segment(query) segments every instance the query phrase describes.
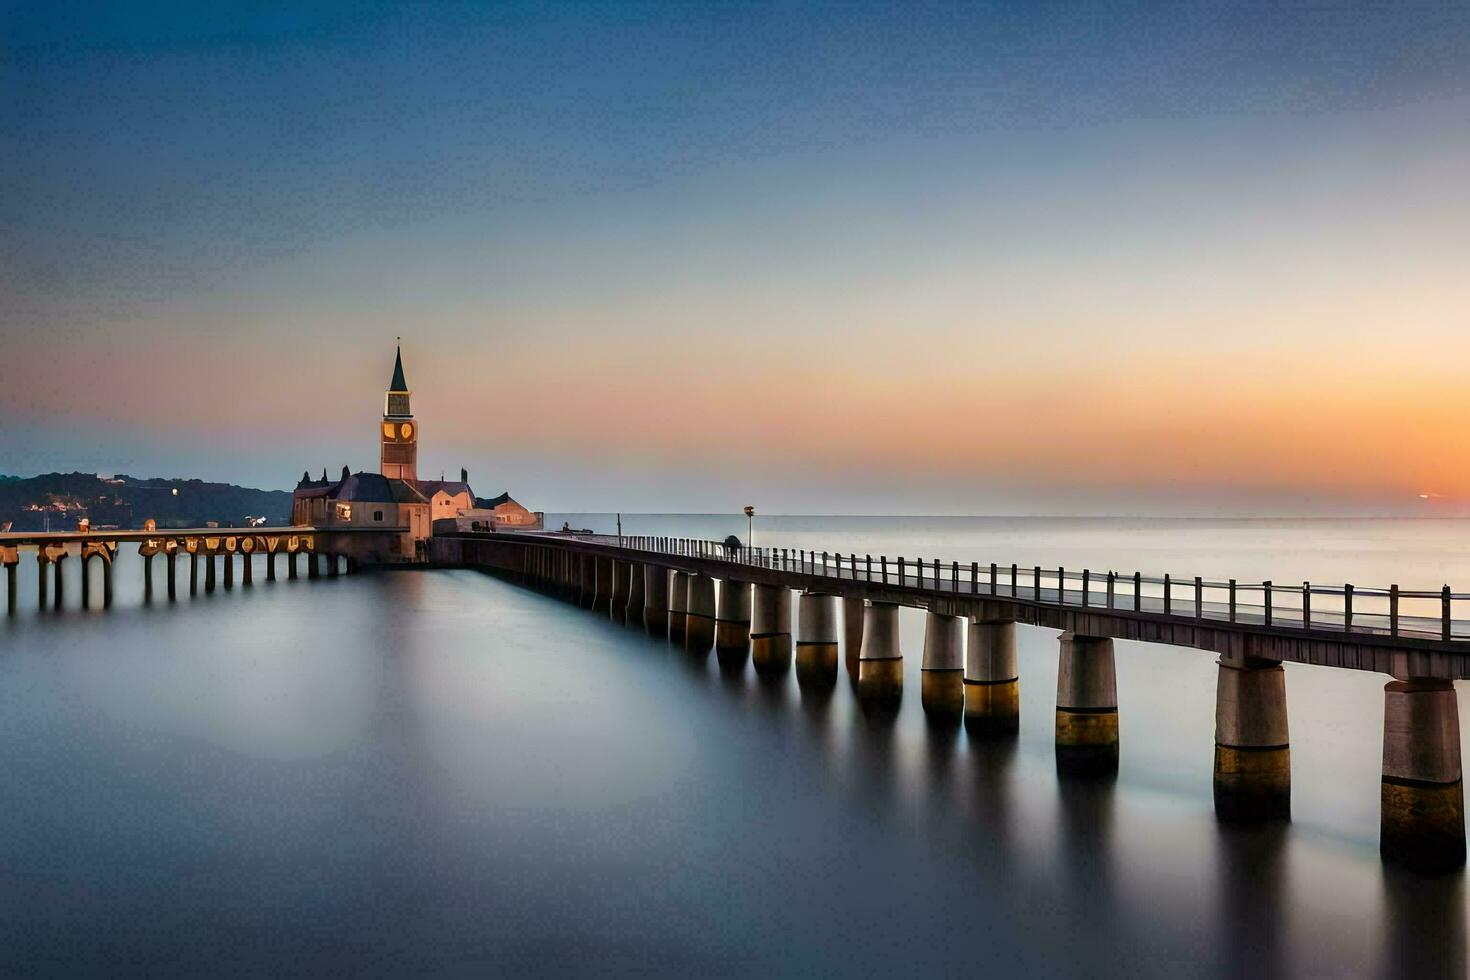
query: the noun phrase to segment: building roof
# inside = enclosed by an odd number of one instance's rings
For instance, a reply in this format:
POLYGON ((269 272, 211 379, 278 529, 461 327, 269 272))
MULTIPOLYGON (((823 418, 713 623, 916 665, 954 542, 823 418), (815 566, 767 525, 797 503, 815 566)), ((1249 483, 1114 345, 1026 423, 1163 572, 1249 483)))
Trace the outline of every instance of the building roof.
POLYGON ((498 506, 505 503, 518 503, 512 499, 508 492, 504 492, 493 498, 475 498, 473 506, 477 509, 493 509, 498 506))
POLYGON ((346 502, 413 503, 428 503, 428 498, 408 481, 388 478, 377 473, 357 472, 335 482, 301 482, 293 493, 294 498, 309 498, 324 497, 328 499, 346 502))
POLYGON ((468 493, 470 497, 474 497, 473 491, 467 482, 438 480, 416 480, 415 485, 418 490, 427 497, 431 497, 441 490, 452 496, 462 492, 468 493))
POLYGON ((389 386, 388 391, 393 392, 405 392, 409 391, 405 380, 401 357, 401 344, 397 350, 393 375, 389 386))

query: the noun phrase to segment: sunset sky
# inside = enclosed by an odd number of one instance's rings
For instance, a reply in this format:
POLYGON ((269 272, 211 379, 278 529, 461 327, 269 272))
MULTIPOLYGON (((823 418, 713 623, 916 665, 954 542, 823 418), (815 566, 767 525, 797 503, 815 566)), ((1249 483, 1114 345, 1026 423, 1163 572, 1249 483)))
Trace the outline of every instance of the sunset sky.
POLYGON ((1103 5, 517 4, 40 4, 0 1, 0 474, 73 470, 195 476, 284 489, 306 469, 377 468, 376 424, 398 334, 421 428, 421 476, 467 467, 480 494, 508 489, 537 510, 729 511, 751 502, 772 513, 1470 514, 1470 5, 1134 5, 1109 13, 1103 5))

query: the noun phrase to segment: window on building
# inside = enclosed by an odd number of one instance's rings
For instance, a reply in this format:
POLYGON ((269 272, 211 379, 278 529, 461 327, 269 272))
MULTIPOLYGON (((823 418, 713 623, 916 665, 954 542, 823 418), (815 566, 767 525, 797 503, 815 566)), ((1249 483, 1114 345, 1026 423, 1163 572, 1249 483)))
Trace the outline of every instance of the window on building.
POLYGON ((351 517, 351 505, 347 503, 338 503, 336 506, 336 515, 339 520, 350 521, 351 517))
POLYGON ((379 510, 375 511, 374 510, 373 519, 376 522, 381 522, 383 519, 383 511, 379 510))

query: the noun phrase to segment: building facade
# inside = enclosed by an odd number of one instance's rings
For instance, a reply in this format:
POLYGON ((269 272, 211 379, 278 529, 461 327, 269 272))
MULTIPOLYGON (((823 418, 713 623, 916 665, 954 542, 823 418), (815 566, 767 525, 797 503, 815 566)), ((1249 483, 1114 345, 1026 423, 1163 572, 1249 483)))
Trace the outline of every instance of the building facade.
POLYGON ((292 523, 320 528, 400 528, 398 535, 366 535, 353 548, 355 558, 370 563, 414 562, 427 559, 427 542, 437 526, 442 530, 540 529, 545 521, 540 513, 527 510, 505 493, 491 499, 477 498, 469 484, 467 471, 461 468, 459 481, 419 480, 417 473, 417 454, 420 430, 411 408, 411 392, 406 383, 400 348, 396 353, 393 374, 384 396, 384 411, 379 424, 380 464, 379 473, 352 472, 345 465, 338 480, 331 480, 324 469, 321 480, 313 480, 305 472, 293 493, 292 523))

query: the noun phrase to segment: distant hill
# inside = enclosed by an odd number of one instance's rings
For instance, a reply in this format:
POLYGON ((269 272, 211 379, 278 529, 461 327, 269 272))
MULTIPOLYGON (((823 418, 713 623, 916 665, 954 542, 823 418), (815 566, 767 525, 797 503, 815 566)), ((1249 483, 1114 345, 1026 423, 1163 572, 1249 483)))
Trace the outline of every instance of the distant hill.
POLYGON ((49 524, 52 530, 71 529, 84 516, 95 526, 138 528, 151 517, 162 527, 201 527, 211 520, 223 526, 242 526, 248 517, 264 517, 269 525, 286 525, 289 521, 292 497, 289 491, 255 489, 191 479, 138 479, 123 474, 108 478, 86 473, 53 473, 27 478, 0 475, 0 525, 12 520, 14 530, 42 530, 49 524))

